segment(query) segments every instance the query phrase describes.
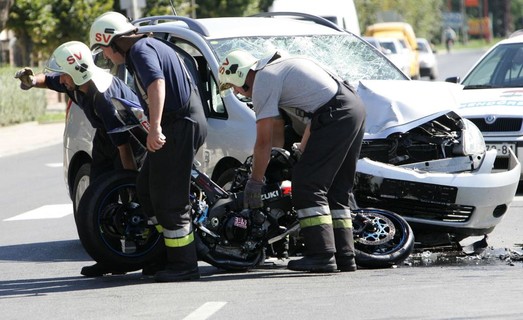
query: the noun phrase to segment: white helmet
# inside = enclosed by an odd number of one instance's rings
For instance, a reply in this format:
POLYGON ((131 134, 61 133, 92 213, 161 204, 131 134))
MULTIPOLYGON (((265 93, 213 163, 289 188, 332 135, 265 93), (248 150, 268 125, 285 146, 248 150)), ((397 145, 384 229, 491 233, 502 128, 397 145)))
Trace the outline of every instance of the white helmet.
POLYGON ((113 40, 116 37, 134 32, 137 28, 123 15, 117 12, 107 12, 96 18, 96 19, 91 26, 90 31, 90 48, 93 50, 100 46, 109 46, 113 40))
POLYGON ((71 41, 63 44, 56 48, 51 57, 48 61, 45 68, 51 71, 61 73, 65 73, 72 77, 74 83, 79 86, 84 84, 90 80, 92 80, 100 92, 105 92, 112 83, 113 77, 109 72, 107 72, 95 65, 91 51, 84 43, 77 41, 71 41))
POLYGON ((254 56, 247 52, 242 50, 234 50, 226 55, 226 56, 222 61, 220 65, 219 71, 219 75, 220 91, 222 91, 230 88, 234 85, 239 87, 244 86, 249 69, 250 70, 255 66, 258 61, 254 56))

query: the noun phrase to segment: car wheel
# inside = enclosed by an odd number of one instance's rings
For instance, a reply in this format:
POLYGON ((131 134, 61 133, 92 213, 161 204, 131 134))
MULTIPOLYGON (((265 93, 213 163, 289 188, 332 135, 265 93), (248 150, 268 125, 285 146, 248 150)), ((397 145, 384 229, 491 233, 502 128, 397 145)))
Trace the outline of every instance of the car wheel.
POLYGON ((216 179, 216 183, 221 187, 226 190, 230 190, 233 181, 236 173, 236 168, 230 168, 226 170, 216 179))
POLYGON ((73 209, 75 221, 79 220, 77 218, 78 205, 82 196, 89 185, 90 181, 89 174, 90 176, 91 165, 90 163, 86 163, 81 166, 77 172, 74 180, 72 197, 73 205, 73 209))
POLYGON ((435 69, 431 69, 430 74, 429 76, 430 80, 435 80, 437 77, 437 71, 435 69))

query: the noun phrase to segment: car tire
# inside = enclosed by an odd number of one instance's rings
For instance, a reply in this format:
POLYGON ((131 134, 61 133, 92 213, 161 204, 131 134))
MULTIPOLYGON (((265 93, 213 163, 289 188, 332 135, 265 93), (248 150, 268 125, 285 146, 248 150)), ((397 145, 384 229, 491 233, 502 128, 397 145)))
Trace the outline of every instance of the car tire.
POLYGON ((437 77, 437 72, 434 68, 430 70, 430 74, 429 76, 430 80, 435 80, 437 77))
POLYGON ((221 187, 226 190, 230 190, 232 182, 235 176, 237 168, 233 167, 234 168, 229 168, 222 172, 218 178, 216 179, 216 183, 221 187))
POLYGON ((78 206, 83 195, 85 191, 88 187, 90 183, 90 177, 91 163, 85 163, 77 170, 75 177, 72 190, 72 195, 73 209, 75 221, 78 221, 77 216, 78 206))

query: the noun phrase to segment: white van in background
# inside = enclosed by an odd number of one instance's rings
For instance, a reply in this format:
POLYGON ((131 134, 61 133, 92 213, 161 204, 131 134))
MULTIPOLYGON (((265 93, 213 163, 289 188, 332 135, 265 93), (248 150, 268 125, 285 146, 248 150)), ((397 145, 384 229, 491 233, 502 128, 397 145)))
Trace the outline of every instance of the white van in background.
POLYGON ((361 31, 359 25, 359 21, 353 0, 274 0, 273 4, 269 9, 270 12, 282 11, 301 12, 320 16, 329 20, 342 28, 351 32, 357 35, 361 35, 361 31))

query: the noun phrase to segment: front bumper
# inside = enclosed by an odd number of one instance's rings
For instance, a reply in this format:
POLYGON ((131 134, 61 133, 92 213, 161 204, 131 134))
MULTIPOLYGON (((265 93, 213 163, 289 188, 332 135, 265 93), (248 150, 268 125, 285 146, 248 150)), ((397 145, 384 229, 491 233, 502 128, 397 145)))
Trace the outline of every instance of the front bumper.
MULTIPOLYGON (((411 165, 402 167, 390 165, 364 158, 359 160, 357 168, 357 181, 355 189, 356 199, 360 207, 376 207, 391 210, 403 216, 416 231, 415 225, 421 229, 431 229, 452 234, 453 233, 459 238, 475 235, 481 235, 491 232, 501 220, 514 198, 521 173, 521 165, 514 153, 510 151, 509 166, 505 171, 494 171, 493 166, 496 156, 496 150, 485 152, 484 157, 477 168, 471 170, 452 173, 444 172, 453 170, 440 165, 433 166, 436 170, 428 172, 420 170, 411 165)), ((449 159, 449 163, 456 163, 454 159, 449 159)), ((430 161, 425 164, 431 167, 430 161)))

